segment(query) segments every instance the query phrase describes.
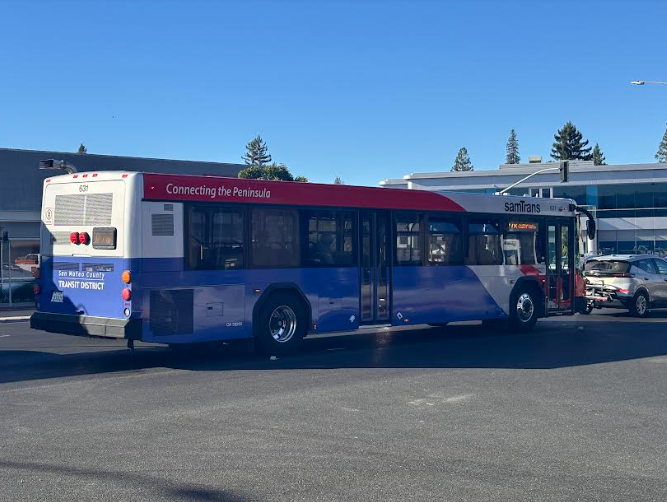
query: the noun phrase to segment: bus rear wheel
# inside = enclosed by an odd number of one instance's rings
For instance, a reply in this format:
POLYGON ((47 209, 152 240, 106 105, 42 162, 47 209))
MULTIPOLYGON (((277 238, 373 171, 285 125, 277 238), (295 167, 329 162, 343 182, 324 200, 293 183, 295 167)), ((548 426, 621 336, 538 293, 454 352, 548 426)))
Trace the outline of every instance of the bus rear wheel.
POLYGON ((510 309, 509 324, 512 329, 524 332, 531 330, 534 326, 538 317, 539 295, 537 288, 529 286, 525 286, 517 291, 510 303, 510 309))
POLYGON ((279 292, 271 295, 260 311, 255 333, 257 351, 267 355, 282 355, 292 353, 298 350, 306 333, 306 310, 301 300, 294 295, 286 292, 279 292))

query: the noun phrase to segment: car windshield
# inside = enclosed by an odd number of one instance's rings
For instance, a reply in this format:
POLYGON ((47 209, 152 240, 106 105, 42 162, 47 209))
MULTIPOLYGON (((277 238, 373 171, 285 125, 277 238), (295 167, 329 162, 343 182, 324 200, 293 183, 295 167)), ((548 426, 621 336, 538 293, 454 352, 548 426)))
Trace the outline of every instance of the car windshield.
POLYGON ((626 261, 614 260, 591 260, 585 264, 585 271, 589 273, 627 273, 630 267, 630 263, 626 261))

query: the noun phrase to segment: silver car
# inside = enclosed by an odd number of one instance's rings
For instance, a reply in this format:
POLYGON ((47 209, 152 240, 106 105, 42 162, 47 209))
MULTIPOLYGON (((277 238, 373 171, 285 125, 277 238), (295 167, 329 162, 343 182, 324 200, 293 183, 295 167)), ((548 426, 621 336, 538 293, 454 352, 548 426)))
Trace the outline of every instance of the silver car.
POLYGON ((585 271, 588 306, 588 313, 594 308, 608 307, 628 309, 632 315, 639 317, 647 317, 650 308, 667 307, 667 261, 660 257, 652 255, 608 255, 591 258, 586 262, 585 271))

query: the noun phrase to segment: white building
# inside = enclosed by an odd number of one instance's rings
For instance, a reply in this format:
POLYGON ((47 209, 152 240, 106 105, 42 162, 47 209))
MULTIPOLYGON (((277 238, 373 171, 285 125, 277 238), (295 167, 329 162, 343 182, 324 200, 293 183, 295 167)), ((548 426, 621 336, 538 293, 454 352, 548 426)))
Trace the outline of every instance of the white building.
MULTIPOLYGON (((598 222, 597 250, 606 253, 635 253, 654 252, 661 255, 667 255, 667 163, 593 166, 592 162, 571 161, 569 181, 561 184, 559 171, 538 174, 511 190, 509 194, 545 197, 567 197, 588 208, 596 215, 598 222)), ((390 179, 379 182, 382 187, 465 192, 494 193, 539 170, 551 167, 558 167, 558 163, 533 163, 529 164, 503 165, 497 170, 458 172, 413 173, 399 179, 390 179)))

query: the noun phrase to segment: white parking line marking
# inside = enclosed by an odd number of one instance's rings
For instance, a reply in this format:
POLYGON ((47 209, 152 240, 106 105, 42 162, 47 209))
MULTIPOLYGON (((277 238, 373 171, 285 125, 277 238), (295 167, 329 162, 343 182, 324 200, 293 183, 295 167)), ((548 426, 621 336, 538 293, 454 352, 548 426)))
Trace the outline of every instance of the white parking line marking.
POLYGON ((12 336, 10 335, 0 335, 0 338, 12 336))

